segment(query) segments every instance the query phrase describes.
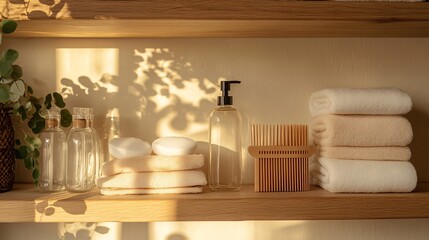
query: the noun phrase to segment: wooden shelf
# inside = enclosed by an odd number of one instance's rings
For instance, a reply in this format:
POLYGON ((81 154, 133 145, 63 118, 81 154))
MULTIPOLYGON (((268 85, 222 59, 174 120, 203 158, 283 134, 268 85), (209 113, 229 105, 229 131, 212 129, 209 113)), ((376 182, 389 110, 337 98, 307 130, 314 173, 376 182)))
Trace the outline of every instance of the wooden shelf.
POLYGON ((410 218, 429 218, 429 183, 421 183, 414 193, 362 194, 334 194, 315 187, 310 191, 306 192, 274 193, 255 193, 252 186, 245 186, 241 192, 211 192, 207 190, 202 194, 172 195, 101 196, 96 190, 88 193, 70 193, 66 192, 52 193, 41 193, 32 185, 17 184, 12 191, 0 194, 0 222, 96 222, 109 221, 132 222, 169 221, 213 221, 258 220, 290 220, 365 219, 410 218))
POLYGON ((311 1, 245 0, 236 1, 224 0, 213 1, 209 0, 178 1, 166 0, 149 1, 129 0, 114 1, 98 0, 88 1, 84 0, 62 1, 52 6, 42 4, 49 1, 29 1, 25 4, 13 3, 9 0, 0 2, 0 8, 4 17, 21 21, 18 30, 13 36, 18 37, 429 37, 429 2, 357 2, 311 1))

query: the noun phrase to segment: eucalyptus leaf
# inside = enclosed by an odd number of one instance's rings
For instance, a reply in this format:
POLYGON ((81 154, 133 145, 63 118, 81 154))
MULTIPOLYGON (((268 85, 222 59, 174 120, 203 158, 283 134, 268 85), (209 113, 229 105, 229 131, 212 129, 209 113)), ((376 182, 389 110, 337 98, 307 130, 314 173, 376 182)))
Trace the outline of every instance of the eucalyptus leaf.
POLYGON ((18 59, 19 55, 19 54, 16 50, 12 49, 7 49, 3 54, 3 59, 4 57, 5 61, 12 63, 16 61, 18 59))
POLYGON ((5 103, 10 100, 9 87, 8 85, 0 85, 0 103, 5 103))
POLYGON ((61 126, 65 127, 69 127, 71 125, 72 121, 72 116, 68 109, 62 109, 60 112, 61 118, 60 122, 61 126))
POLYGON ((28 127, 31 129, 33 129, 37 127, 37 118, 32 117, 28 122, 28 127))
POLYGON ((26 146, 20 146, 18 150, 19 154, 19 158, 22 159, 26 158, 28 155, 28 147, 26 146))
POLYGON ((25 85, 23 81, 22 80, 19 80, 15 81, 11 84, 9 92, 10 92, 10 100, 14 102, 18 101, 19 97, 23 96, 25 92, 25 85))
POLYGON ((0 82, 0 84, 9 84, 15 80, 8 78, 10 79, 2 78, 0 82))
POLYGON ((64 108, 65 106, 65 102, 64 104, 63 98, 59 93, 55 92, 53 94, 53 98, 54 96, 56 106, 60 107, 58 108, 64 108))
POLYGON ((8 79, 12 73, 13 71, 12 63, 7 61, 3 58, 1 58, 0 61, 0 72, 1 76, 8 79))
POLYGON ((25 104, 25 109, 31 109, 32 105, 32 103, 33 102, 29 101, 25 104))
POLYGON ((1 29, 2 33, 9 34, 15 31, 17 27, 17 23, 15 21, 11 20, 2 20, 1 25, 1 29))
POLYGON ((52 107, 52 102, 51 104, 52 100, 52 96, 51 94, 47 94, 45 98, 45 99, 44 103, 46 108, 49 109, 52 107))
MULTIPOLYGON (((41 132, 45 126, 45 119, 42 117, 40 115, 37 111, 35 114, 33 114, 32 118, 29 120, 28 125, 31 129, 34 134, 37 134, 41 132)), ((28 142, 30 142, 33 140, 29 139, 28 142)))
POLYGON ((39 111, 42 107, 39 103, 35 103, 37 104, 34 104, 34 106, 36 109, 36 111, 39 111))
POLYGON ((24 162, 26 169, 32 169, 32 159, 30 157, 26 157, 22 160, 24 160, 24 162))
POLYGON ((18 65, 12 65, 12 69, 11 78, 14 80, 18 80, 22 77, 23 73, 22 68, 18 65))
POLYGON ((38 103, 38 99, 36 97, 32 96, 30 96, 29 101, 30 102, 34 105, 38 103))
POLYGON ((38 134, 44 129, 45 125, 45 119, 41 118, 43 119, 36 122, 36 127, 32 129, 32 131, 34 134, 38 134))
POLYGON ((33 145, 29 144, 28 146, 27 144, 28 150, 29 154, 30 153, 34 152, 35 147, 33 145))
POLYGON ((35 168, 32 173, 33 179, 37 180, 38 178, 39 180, 39 170, 36 168, 35 168))
MULTIPOLYGON (((21 120, 24 121, 27 117, 26 111, 25 107, 21 105, 20 107, 19 105, 18 112, 21 117, 21 120)), ((30 127, 30 122, 29 125, 30 127)))
POLYGON ((33 91, 32 87, 28 86, 27 87, 27 92, 30 96, 33 95, 33 91))
POLYGON ((36 158, 38 158, 40 155, 40 151, 37 149, 34 150, 34 155, 32 155, 36 158))
POLYGON ((15 154, 15 158, 18 159, 23 159, 21 158, 20 157, 19 150, 18 149, 14 149, 15 154))
POLYGON ((41 146, 41 142, 40 138, 36 137, 33 137, 31 142, 29 143, 32 145, 36 148, 39 148, 41 146))

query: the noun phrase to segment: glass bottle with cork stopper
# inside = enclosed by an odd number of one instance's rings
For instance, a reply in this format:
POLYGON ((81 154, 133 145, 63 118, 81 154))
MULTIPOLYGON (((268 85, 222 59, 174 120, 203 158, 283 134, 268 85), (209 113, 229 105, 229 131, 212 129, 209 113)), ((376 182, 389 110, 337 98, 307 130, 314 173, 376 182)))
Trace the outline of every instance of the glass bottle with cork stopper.
POLYGON ((38 186, 40 191, 59 191, 65 189, 65 183, 66 151, 66 137, 64 131, 59 127, 60 117, 60 112, 58 107, 52 107, 48 112, 45 121, 45 129, 38 135, 41 141, 39 165, 40 171, 38 186))
POLYGON ((68 152, 67 157, 66 188, 68 191, 75 192, 83 192, 91 190, 95 186, 96 163, 96 153, 97 149, 90 125, 90 112, 89 108, 73 108, 73 124, 68 136, 67 141, 68 152))

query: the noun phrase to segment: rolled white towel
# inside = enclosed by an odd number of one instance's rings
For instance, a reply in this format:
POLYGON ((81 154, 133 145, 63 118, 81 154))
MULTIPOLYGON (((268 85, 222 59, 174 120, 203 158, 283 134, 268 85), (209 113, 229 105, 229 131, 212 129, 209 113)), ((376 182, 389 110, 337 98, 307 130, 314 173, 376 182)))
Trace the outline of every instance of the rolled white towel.
POLYGON ((402 90, 394 88, 333 88, 329 89, 325 89, 314 93, 310 96, 309 106, 311 115, 313 117, 330 114, 356 114, 379 115, 397 115, 404 114, 410 111, 412 107, 412 102, 410 96, 402 90))
POLYGON ((415 189, 417 182, 417 176, 415 168, 410 162, 396 161, 379 161, 357 160, 348 160, 330 159, 322 157, 315 157, 310 162, 311 182, 331 192, 366 192, 370 193, 381 192, 410 192, 415 189))
POLYGON ((204 192, 202 187, 178 187, 176 188, 138 188, 126 189, 120 188, 122 189, 114 188, 102 188, 100 189, 100 193, 104 195, 132 195, 153 194, 177 194, 196 193, 200 193, 204 192))
POLYGON ((123 188, 127 189, 134 188, 171 188, 180 187, 199 186, 206 185, 207 181, 204 172, 197 170, 189 170, 185 171, 156 172, 129 173, 117 174, 117 175, 105 177, 101 177, 97 179, 97 186, 100 188, 123 188))
POLYGON ((312 120, 310 127, 316 145, 329 146, 407 146, 412 141, 413 135, 411 124, 407 119, 401 116, 386 116, 364 115, 323 115, 312 120))
POLYGON ((336 159, 359 160, 369 160, 392 161, 409 161, 411 157, 411 151, 409 147, 338 147, 318 146, 318 154, 323 157, 336 159))
POLYGON ((142 172, 159 171, 174 171, 194 169, 201 168, 204 164, 204 156, 200 154, 196 155, 172 156, 163 156, 153 155, 141 157, 128 158, 120 159, 115 159, 107 162, 102 166, 101 171, 103 176, 110 176, 122 173, 142 172))

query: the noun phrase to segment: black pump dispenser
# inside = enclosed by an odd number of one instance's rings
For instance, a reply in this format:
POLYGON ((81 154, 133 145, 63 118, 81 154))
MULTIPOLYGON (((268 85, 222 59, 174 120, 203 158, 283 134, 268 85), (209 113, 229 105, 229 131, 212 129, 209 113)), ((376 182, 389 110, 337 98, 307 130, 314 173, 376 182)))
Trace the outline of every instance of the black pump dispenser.
POLYGON ((222 96, 218 96, 218 100, 217 104, 218 106, 231 105, 233 104, 233 97, 228 95, 228 91, 230 90, 230 84, 239 84, 242 82, 240 81, 235 80, 231 80, 229 81, 221 81, 221 86, 222 96))

